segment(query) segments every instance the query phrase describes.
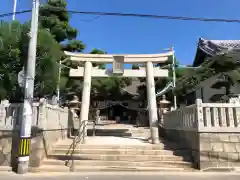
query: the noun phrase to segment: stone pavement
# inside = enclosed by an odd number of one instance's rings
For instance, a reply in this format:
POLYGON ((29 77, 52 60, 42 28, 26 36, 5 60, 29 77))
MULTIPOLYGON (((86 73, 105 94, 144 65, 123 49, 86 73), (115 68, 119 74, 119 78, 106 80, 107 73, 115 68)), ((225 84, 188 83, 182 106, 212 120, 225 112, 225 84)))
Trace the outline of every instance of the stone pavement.
POLYGON ((18 175, 11 173, 6 174, 8 173, 1 174, 1 179, 8 180, 15 180, 16 178, 19 180, 67 180, 65 179, 72 180, 123 180, 121 179, 130 180, 148 180, 146 179, 153 180, 206 180, 210 180, 214 179, 223 180, 229 179, 227 180, 237 180, 240 178, 240 174, 234 173, 171 173, 173 172, 165 173, 131 173, 133 172, 129 173, 124 172, 126 173, 101 173, 97 174, 81 173, 82 174, 68 173, 64 174, 60 173, 54 174, 55 173, 43 174, 36 174, 18 175))

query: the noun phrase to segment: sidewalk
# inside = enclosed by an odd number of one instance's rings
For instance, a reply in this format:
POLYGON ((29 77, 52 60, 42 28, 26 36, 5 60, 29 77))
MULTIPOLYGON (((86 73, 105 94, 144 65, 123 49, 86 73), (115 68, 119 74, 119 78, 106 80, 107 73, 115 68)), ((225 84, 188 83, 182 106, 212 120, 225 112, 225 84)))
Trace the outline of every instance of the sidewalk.
POLYGON ((189 173, 183 172, 179 173, 174 173, 170 172, 166 173, 134 173, 130 172, 128 173, 124 172, 124 173, 119 172, 115 173, 106 173, 102 172, 104 173, 99 173, 95 174, 91 173, 55 173, 41 174, 43 173, 37 174, 33 174, 19 175, 11 173, 1 173, 1 178, 5 180, 15 180, 16 178, 19 180, 67 180, 65 179, 72 180, 120 180, 124 179, 129 180, 147 180, 145 179, 154 180, 208 180, 216 179, 221 180, 237 180, 240 178, 240 174, 236 173, 205 173, 199 172, 189 173))

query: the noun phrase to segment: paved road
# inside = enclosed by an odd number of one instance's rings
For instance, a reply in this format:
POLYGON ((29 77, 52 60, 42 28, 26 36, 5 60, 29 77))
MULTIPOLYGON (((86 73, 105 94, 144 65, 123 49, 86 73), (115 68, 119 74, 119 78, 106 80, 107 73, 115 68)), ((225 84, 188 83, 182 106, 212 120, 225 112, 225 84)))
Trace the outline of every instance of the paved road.
POLYGON ((239 180, 240 178, 240 174, 232 173, 172 173, 152 174, 143 173, 145 174, 130 173, 126 174, 127 173, 122 173, 107 174, 105 173, 92 175, 88 174, 47 174, 35 174, 19 175, 7 173, 0 173, 0 175, 1 179, 8 180, 62 180, 114 180, 148 180, 146 179, 153 180, 210 180, 214 179, 221 180, 239 180))

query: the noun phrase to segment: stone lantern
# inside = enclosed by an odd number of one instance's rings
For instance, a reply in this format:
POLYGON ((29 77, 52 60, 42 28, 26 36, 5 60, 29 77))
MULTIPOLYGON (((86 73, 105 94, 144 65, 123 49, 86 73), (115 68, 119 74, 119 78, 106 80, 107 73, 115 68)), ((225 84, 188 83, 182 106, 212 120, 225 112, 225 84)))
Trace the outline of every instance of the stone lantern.
POLYGON ((71 137, 75 135, 78 131, 80 127, 80 116, 79 118, 80 110, 80 105, 81 103, 79 102, 79 98, 75 95, 71 101, 70 101, 68 106, 69 108, 69 122, 68 124, 70 132, 69 131, 69 136, 71 137))
POLYGON ((78 109, 79 111, 80 107, 81 102, 80 104, 79 99, 75 94, 73 98, 69 103, 69 108, 72 109, 78 109))
POLYGON ((159 101, 159 107, 162 111, 163 109, 163 112, 169 111, 171 106, 171 102, 167 100, 166 99, 166 95, 163 95, 162 98, 163 99, 159 101))
POLYGON ((162 98, 163 99, 159 101, 158 104, 159 105, 158 112, 159 119, 160 123, 163 123, 163 114, 169 111, 171 106, 171 102, 167 100, 166 99, 166 95, 163 95, 162 98))

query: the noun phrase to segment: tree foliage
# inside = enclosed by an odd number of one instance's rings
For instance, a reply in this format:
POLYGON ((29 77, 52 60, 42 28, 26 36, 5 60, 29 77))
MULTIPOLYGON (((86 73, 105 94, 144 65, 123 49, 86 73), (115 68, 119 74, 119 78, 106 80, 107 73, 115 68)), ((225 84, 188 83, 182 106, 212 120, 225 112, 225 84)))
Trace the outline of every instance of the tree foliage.
POLYGON ((193 70, 191 73, 186 73, 186 75, 179 79, 176 90, 178 94, 179 100, 182 101, 185 97, 185 95, 194 90, 195 86, 206 79, 212 77, 216 75, 221 75, 222 78, 219 78, 219 82, 218 80, 212 87, 217 89, 224 88, 226 89, 226 94, 219 95, 215 95, 211 99, 215 101, 222 99, 224 95, 227 96, 231 94, 231 88, 235 83, 239 83, 240 75, 239 69, 240 67, 240 53, 237 51, 233 51, 228 53, 219 55, 206 59, 206 60, 201 66, 201 68, 193 70))
MULTIPOLYGON (((49 30, 54 37, 55 37, 56 41, 60 43, 62 47, 62 50, 66 51, 75 52, 83 52, 85 46, 82 41, 76 39, 78 33, 77 29, 71 27, 69 23, 70 17, 69 13, 67 11, 67 0, 48 0, 40 9, 40 24, 42 28, 49 30)), ((92 81, 92 96, 99 94, 106 97, 109 96, 109 93, 114 96, 121 93, 121 88, 126 86, 126 85, 130 84, 130 79, 126 78, 110 77, 112 78, 94 78, 92 81)), ((61 92, 70 93, 74 93, 81 97, 80 93, 81 93, 83 87, 82 85, 82 81, 79 81, 79 79, 68 78, 69 70, 66 68, 62 70, 61 79, 66 83, 62 83, 61 87, 61 92)), ((102 50, 98 49, 94 49, 88 53, 93 54, 106 54, 106 52, 102 50)), ((101 69, 106 69, 105 64, 101 63, 93 63, 93 67, 97 67, 101 69)), ((72 67, 77 65, 69 62, 65 64, 72 67)), ((85 64, 78 64, 78 66, 82 66, 85 64)), ((83 80, 83 78, 80 79, 83 80)))
MULTIPOLYGON (((6 98, 11 100, 9 101, 19 101, 22 95, 22 91, 18 84, 17 79, 18 74, 22 69, 28 57, 28 46, 29 38, 28 34, 30 27, 29 23, 22 24, 18 22, 14 21, 10 23, 4 22, 2 21, 0 25, 0 86, 0 92, 1 99, 6 98)), ((36 61, 36 65, 35 88, 34 86, 35 95, 38 96, 44 94, 51 94, 55 89, 57 75, 57 71, 58 71, 56 62, 57 62, 61 55, 61 48, 50 33, 50 32, 40 28, 38 35, 37 54, 36 61)))
MULTIPOLYGON (((108 98, 115 99, 119 99, 123 92, 122 89, 127 86, 130 85, 131 85, 131 80, 130 78, 116 77, 112 76, 114 77, 102 78, 94 78, 92 81, 92 87, 91 96, 96 98, 98 97, 106 99, 108 98)), ((107 53, 103 51, 98 49, 94 49, 89 53, 92 54, 105 54, 107 53)), ((98 63, 94 63, 93 66, 98 66, 98 68, 102 69, 106 69, 105 64, 98 63)))
POLYGON ((72 27, 69 23, 70 19, 70 15, 67 11, 67 4, 66 0, 48 0, 47 3, 43 4, 40 9, 39 14, 39 19, 41 27, 45 29, 48 29, 52 35, 53 35, 57 42, 61 43, 62 41, 62 49, 67 51, 74 52, 81 52, 84 50, 85 46, 82 41, 77 40, 76 38, 78 34, 78 33, 77 29, 72 27))
POLYGON ((137 70, 139 69, 139 65, 137 64, 133 64, 132 67, 133 71, 134 69, 137 70))
MULTIPOLYGON (((91 54, 105 54, 107 53, 102 50, 94 48, 90 53, 91 54)), ((93 66, 96 67, 96 66, 100 68, 98 69, 105 69, 106 68, 105 64, 101 63, 93 63, 93 66)))

